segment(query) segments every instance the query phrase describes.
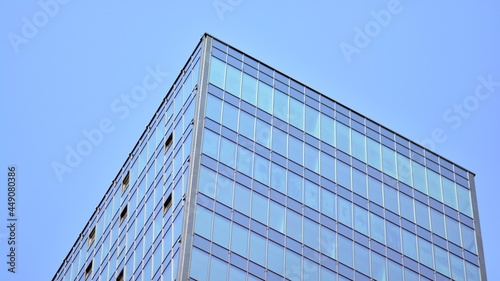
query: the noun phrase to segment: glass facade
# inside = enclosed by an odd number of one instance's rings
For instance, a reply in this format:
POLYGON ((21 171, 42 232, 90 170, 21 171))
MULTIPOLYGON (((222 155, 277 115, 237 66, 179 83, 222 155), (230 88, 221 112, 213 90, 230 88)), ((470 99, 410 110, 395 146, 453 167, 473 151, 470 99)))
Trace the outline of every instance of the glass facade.
POLYGON ((458 166, 210 36, 205 35, 120 173, 58 272, 56 280, 85 280, 85 270, 92 261, 92 280, 111 280, 124 269, 124 280, 457 280, 486 280, 475 194, 474 175, 458 166), (87 247, 87 234, 95 228, 97 232, 94 242, 87 247), (116 219, 126 205, 128 218, 116 219), (123 179, 130 176, 128 188, 123 189, 123 179), (172 203, 166 211, 164 201, 170 198, 172 203), (187 256, 179 262, 179 255, 187 256))

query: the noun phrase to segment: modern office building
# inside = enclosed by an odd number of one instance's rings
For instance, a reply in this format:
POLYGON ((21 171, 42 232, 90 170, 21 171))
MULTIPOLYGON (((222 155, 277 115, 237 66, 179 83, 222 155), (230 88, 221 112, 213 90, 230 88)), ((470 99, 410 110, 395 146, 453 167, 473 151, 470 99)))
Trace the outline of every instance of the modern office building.
POLYGON ((58 281, 83 280, 250 280, 486 280, 485 266, 475 192, 474 174, 371 120, 209 35, 205 33, 191 56, 54 277, 58 281))

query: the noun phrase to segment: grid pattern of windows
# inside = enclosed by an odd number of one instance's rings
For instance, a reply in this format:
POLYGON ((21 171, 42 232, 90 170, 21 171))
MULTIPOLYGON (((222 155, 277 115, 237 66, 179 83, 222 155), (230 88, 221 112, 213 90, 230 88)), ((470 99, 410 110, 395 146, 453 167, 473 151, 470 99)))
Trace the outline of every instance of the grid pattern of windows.
POLYGON ((184 215, 183 197, 187 188, 189 174, 188 159, 190 154, 196 93, 198 80, 201 48, 197 48, 189 62, 153 118, 116 179, 97 209, 84 232, 85 239, 78 240, 56 275, 55 280, 117 280, 171 280, 176 279, 179 254, 179 243, 184 215))
POLYGON ((479 264, 468 174, 462 169, 376 124, 215 40, 211 58, 203 144, 202 166, 200 170, 196 214, 193 260, 197 267, 191 267, 191 276, 197 280, 231 280, 232 275, 258 280, 334 280, 343 278, 361 280, 432 280, 436 279, 479 280, 479 264))

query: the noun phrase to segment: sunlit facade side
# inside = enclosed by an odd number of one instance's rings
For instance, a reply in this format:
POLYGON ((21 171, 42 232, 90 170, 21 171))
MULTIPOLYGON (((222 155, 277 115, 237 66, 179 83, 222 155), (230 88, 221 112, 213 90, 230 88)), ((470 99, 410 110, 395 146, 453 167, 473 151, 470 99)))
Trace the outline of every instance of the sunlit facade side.
POLYGON ((54 280, 396 280, 486 280, 484 261, 475 193, 474 174, 459 166, 429 151, 388 129, 205 33, 177 79, 92 217, 56 274, 54 280))

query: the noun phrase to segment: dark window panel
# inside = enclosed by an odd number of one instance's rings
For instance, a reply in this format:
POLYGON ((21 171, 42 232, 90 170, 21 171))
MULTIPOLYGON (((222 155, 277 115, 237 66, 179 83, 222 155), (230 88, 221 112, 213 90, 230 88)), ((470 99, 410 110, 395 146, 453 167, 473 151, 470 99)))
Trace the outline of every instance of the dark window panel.
POLYGON ((267 270, 267 275, 266 280, 273 281, 282 281, 283 279, 283 277, 269 270, 267 270))
POLYGON ((247 102, 242 100, 241 103, 241 109, 246 112, 252 115, 252 116, 256 116, 255 115, 256 108, 252 105, 248 103, 247 102))
POLYGON ((228 261, 229 254, 227 250, 220 246, 214 243, 212 243, 212 255, 213 255, 221 259, 226 262, 228 261))
POLYGON ((384 212, 383 208, 372 202, 370 202, 369 205, 370 212, 374 213, 382 217, 384 216, 384 212))
POLYGON ((451 171, 443 167, 441 167, 441 174, 445 177, 451 180, 452 181, 454 181, 454 173, 451 171))
MULTIPOLYGON (((305 94, 311 98, 315 100, 319 101, 319 99, 320 95, 315 91, 311 89, 306 87, 305 90, 305 94)), ((325 103, 325 101, 322 102, 325 103)))
POLYGON ((417 225, 417 232, 418 236, 419 236, 429 241, 431 241, 431 233, 427 230, 417 225))
POLYGON ((309 170, 310 169, 304 169, 304 174, 305 178, 318 185, 321 183, 319 181, 320 177, 320 176, 314 172, 309 170))
POLYGON ((228 54, 239 60, 242 60, 243 55, 242 54, 242 53, 238 51, 233 48, 229 47, 228 50, 228 54))
POLYGON ((370 166, 368 166, 368 175, 380 181, 384 180, 383 179, 383 175, 382 172, 370 166))
POLYGON ((369 128, 367 128, 366 131, 366 135, 372 139, 378 142, 380 142, 380 134, 369 128))
POLYGON ((230 220, 231 218, 231 209, 228 207, 218 202, 215 202, 215 209, 216 213, 217 213, 221 215, 230 220))
POLYGON ((286 167, 287 162, 286 158, 275 152, 271 152, 271 157, 272 161, 284 167, 286 167))
POLYGON ((423 156, 424 155, 424 151, 423 147, 415 143, 411 142, 410 145, 410 149, 415 152, 423 156))
POLYGON ((365 118, 362 116, 352 111, 351 112, 351 118, 356 121, 363 125, 364 127, 364 122, 365 118))
POLYGON ((307 96, 305 97, 306 105, 307 105, 314 109, 319 110, 320 106, 319 107, 319 102, 307 96))
POLYGON ((398 182, 398 187, 400 191, 411 197, 413 197, 413 189, 407 185, 401 182, 398 182))
POLYGON ((244 56, 243 59, 244 62, 249 65, 255 68, 258 68, 258 62, 251 58, 247 56, 244 56))
POLYGON ((428 196, 424 194, 417 190, 414 190, 414 198, 423 203, 427 205, 429 205, 428 202, 428 196))
POLYGON ((278 128, 285 132, 285 133, 287 132, 288 124, 275 117, 273 117, 272 123, 274 127, 278 128))
POLYGON ((430 278, 428 279, 434 280, 434 271, 431 269, 427 267, 422 264, 420 264, 420 271, 423 276, 430 278))
POLYGON ((280 81, 282 83, 286 85, 288 85, 288 83, 289 79, 284 75, 276 71, 274 73, 275 79, 280 81))
POLYGON ((403 255, 403 260, 405 267, 406 267, 413 270, 414 271, 418 271, 418 263, 412 259, 408 257, 404 256, 403 255))
POLYGON ((350 127, 350 122, 348 121, 350 121, 349 117, 346 116, 342 114, 338 113, 337 112, 336 119, 336 120, 340 122, 341 123, 342 123, 347 126, 350 127))
POLYGON ((339 195, 346 199, 350 201, 352 201, 352 192, 349 190, 339 185, 337 191, 338 195, 339 195))
POLYGON ((460 167, 456 165, 454 165, 454 169, 457 174, 461 176, 465 179, 468 179, 468 174, 465 170, 460 167))
POLYGON ((238 69, 238 70, 242 70, 242 64, 241 60, 238 59, 231 56, 229 56, 227 57, 228 61, 228 64, 238 69))
POLYGON ((257 143, 255 143, 255 149, 256 153, 262 156, 268 160, 270 159, 271 151, 265 147, 257 143))
POLYGON ((322 152, 324 152, 332 156, 335 156, 335 148, 331 146, 330 145, 323 142, 321 142, 321 148, 322 152))
POLYGON ((220 132, 220 128, 221 126, 217 123, 213 121, 212 120, 207 118, 205 121, 205 127, 213 131, 218 133, 220 132))
POLYGON ((458 220, 459 219, 458 214, 459 213, 455 210, 446 205, 444 205, 445 210, 445 214, 455 219, 456 220, 458 220))
POLYGON ((390 139, 385 136, 382 136, 382 144, 386 146, 387 147, 388 147, 393 150, 395 150, 395 143, 394 141, 390 139))
POLYGON ((288 86, 281 82, 276 80, 275 83, 275 88, 282 92, 286 94, 288 94, 288 86))
POLYGON ((390 248, 387 248, 387 254, 388 258, 395 262, 399 264, 402 264, 402 255, 399 253, 390 248))
POLYGON ((352 158, 352 163, 353 167, 354 167, 362 172, 366 174, 366 169, 367 165, 364 163, 355 158, 352 158))
POLYGON ((257 109, 257 117, 263 121, 268 122, 266 123, 271 124, 272 120, 272 116, 266 112, 258 108, 257 109))
POLYGON ((332 104, 332 107, 330 107, 324 104, 320 104, 320 112, 321 112, 330 117, 335 118, 335 112, 332 104))
POLYGON ((358 205, 366 209, 368 208, 368 200, 356 194, 353 194, 354 200, 352 201, 358 205))
POLYGON ((444 239, 435 234, 433 234, 432 237, 434 244, 435 244, 443 248, 444 249, 448 248, 447 247, 447 241, 444 239))
POLYGON ((448 248, 450 252, 455 254, 456 255, 461 258, 462 256, 462 249, 458 246, 450 242, 448 242, 448 248))
POLYGON ((441 213, 445 212, 443 210, 443 205, 442 203, 438 201, 433 198, 429 198, 429 202, 431 207, 436 210, 440 211, 441 213))
POLYGON ((319 139, 315 138, 315 137, 310 135, 306 133, 305 136, 305 142, 310 145, 311 145, 316 148, 319 149, 319 145, 320 143, 319 139))
POLYGON ((336 192, 336 188, 335 183, 323 177, 320 178, 321 182, 321 187, 325 188, 326 189, 335 193, 336 192))
POLYGON ((285 195, 281 194, 281 193, 276 191, 272 189, 270 191, 270 195, 271 199, 272 199, 277 202, 283 205, 287 204, 286 203, 286 199, 285 195))
POLYGON ((224 101, 229 103, 237 107, 239 107, 239 98, 236 97, 226 92, 224 95, 224 101))
POLYGON ((287 206, 288 208, 293 210, 300 214, 302 214, 302 207, 301 203, 300 203, 296 201, 291 198, 288 197, 287 200, 287 206))
POLYGON ((248 228, 250 219, 246 216, 236 211, 233 211, 233 220, 243 226, 247 228, 248 228))
POLYGON ((416 230, 415 232, 415 224, 414 224, 411 222, 405 219, 401 219, 401 226, 405 229, 415 234, 416 230))
POLYGON ((302 103, 304 103, 304 97, 305 97, 303 93, 299 92, 294 89, 290 89, 290 96, 296 99, 302 103))
POLYGON ((299 254, 300 256, 302 253, 302 247, 300 243, 289 237, 286 237, 286 247, 299 254))
POLYGON ((349 279, 350 280, 354 280, 354 270, 346 266, 341 263, 338 263, 338 268, 339 274, 340 274, 345 277, 349 279))
POLYGON ((375 132, 379 133, 379 125, 368 119, 366 119, 366 126, 375 132))
POLYGON ((274 71, 272 69, 261 63, 259 63, 259 70, 264 73, 270 76, 271 77, 273 77, 273 73, 274 71))
MULTIPOLYGON (((214 169, 216 169, 217 165, 217 161, 211 158, 210 157, 203 154, 202 156, 201 163, 208 167, 210 167, 214 169)), ((176 181, 175 178, 174 181, 176 181)))
POLYGON ((410 150, 407 148, 398 143, 397 145, 396 143, 396 150, 398 153, 407 157, 410 157, 410 150))
POLYGON ((237 181, 243 185, 247 187, 250 187, 251 183, 251 178, 239 172, 237 172, 236 175, 236 181, 237 181))
POLYGON ((259 182, 255 181, 253 181, 253 190, 267 197, 268 197, 268 187, 259 182))
POLYGON ((299 139, 299 140, 303 140, 303 137, 304 133, 300 130, 296 128, 291 125, 290 126, 290 135, 291 135, 299 139))
POLYGON ((226 60, 226 56, 228 55, 222 51, 216 48, 213 48, 212 51, 212 55, 217 58, 225 62, 226 60))
POLYGON ((364 281, 368 281, 372 280, 372 279, 359 272, 355 272, 355 279, 353 280, 364 281))
POLYGON ((246 270, 247 268, 247 260, 244 258, 234 253, 231 253, 230 256, 230 263, 235 266, 240 268, 241 269, 246 270))
POLYGON ((341 223, 338 223, 337 225, 337 229, 338 233, 343 235, 351 240, 353 239, 353 230, 346 226, 341 223))
POLYGON ((340 150, 336 150, 336 157, 345 163, 350 166, 351 160, 351 156, 347 154, 340 150))
POLYGON ((471 253, 466 250, 464 250, 464 256, 466 260, 472 263, 477 266, 479 266, 478 261, 478 257, 474 254, 471 253))
POLYGON ((285 241, 285 237, 282 233, 278 232, 271 228, 270 229, 269 227, 268 232, 269 239, 281 245, 282 246, 284 246, 285 241))
POLYGON ((439 173, 439 166, 434 162, 427 159, 426 164, 426 166, 432 170, 437 173, 439 173))
POLYGON ((264 225, 252 219, 251 218, 250 225, 251 230, 263 236, 267 236, 266 229, 267 227, 264 225))
POLYGON ((469 227, 474 229, 474 222, 472 218, 470 218, 467 216, 461 213, 459 213, 459 217, 460 221, 461 222, 466 225, 469 226, 469 227))
POLYGON ((213 210, 214 206, 214 201, 210 198, 200 193, 198 193, 198 198, 197 203, 202 206, 203 206, 211 210, 213 210))
POLYGON ((239 145, 249 149, 252 150, 253 150, 254 141, 250 140, 242 135, 239 135, 238 138, 238 143, 239 145))
MULTIPOLYGON (((304 206, 304 215, 309 218, 313 220, 318 223, 319 223, 319 216, 320 214, 316 211, 306 206, 304 206)), ((307 231, 306 229, 305 231, 307 231)))
POLYGON ((290 86, 299 91, 303 93, 304 91, 304 86, 301 84, 292 79, 290 79, 290 86))
POLYGON ((468 188, 469 188, 469 184, 468 180, 460 176, 457 176, 456 178, 456 182, 462 186, 468 188))
POLYGON ((226 52, 227 50, 227 45, 226 45, 223 43, 219 41, 214 39, 213 41, 212 39, 212 46, 221 50, 222 50, 226 52))
POLYGON ((355 231, 354 234, 354 240, 358 243, 367 247, 368 249, 369 247, 369 241, 370 239, 364 235, 360 233, 355 231))
POLYGON ((394 188, 398 187, 397 186, 397 180, 388 175, 384 174, 383 175, 383 180, 384 184, 385 184, 394 188))
POLYGON ((273 78, 271 76, 267 75, 264 73, 263 72, 259 72, 259 80, 267 84, 272 87, 273 85, 273 78))
POLYGON ((371 249, 380 254, 384 256, 386 256, 386 247, 380 243, 374 240, 371 240, 371 249))
POLYGON ((258 70, 247 64, 244 64, 243 67, 243 72, 251 76, 256 79, 257 79, 258 75, 258 70))
POLYGON ((387 210, 385 210, 385 217, 388 221, 392 222, 397 225, 400 226, 400 223, 399 216, 387 210))
POLYGON ((311 260, 317 263, 321 262, 320 261, 319 259, 320 257, 320 256, 318 252, 306 246, 304 246, 303 249, 304 254, 303 252, 304 257, 306 257, 311 260))

